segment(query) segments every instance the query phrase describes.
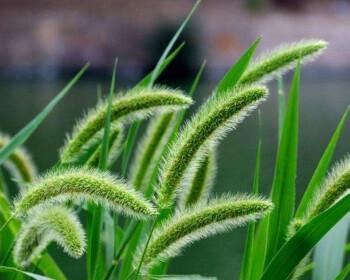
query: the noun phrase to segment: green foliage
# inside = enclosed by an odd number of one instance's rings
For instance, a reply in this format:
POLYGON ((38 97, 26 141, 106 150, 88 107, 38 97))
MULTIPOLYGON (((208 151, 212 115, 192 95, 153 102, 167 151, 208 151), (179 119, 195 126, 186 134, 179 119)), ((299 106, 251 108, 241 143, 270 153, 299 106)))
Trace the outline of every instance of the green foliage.
POLYGON ((225 195, 216 199, 212 199, 209 203, 199 204, 186 210, 179 211, 174 217, 164 222, 164 224, 155 231, 151 239, 143 260, 144 270, 159 262, 178 255, 182 249, 195 241, 215 234, 220 232, 227 231, 235 227, 241 226, 247 223, 263 216, 272 209, 272 205, 270 201, 262 199, 258 197, 231 196, 225 195))
POLYGON ((14 259, 17 264, 23 267, 27 266, 37 258, 46 248, 50 242, 54 241, 61 245, 64 251, 71 256, 75 258, 79 258, 83 255, 85 248, 85 234, 80 223, 75 215, 65 208, 58 206, 54 206, 47 209, 43 208, 39 209, 35 212, 31 213, 27 218, 27 222, 23 226, 17 237, 14 249, 14 259))
POLYGON ((123 181, 107 173, 93 169, 77 168, 73 168, 67 170, 49 173, 28 187, 28 191, 24 192, 15 204, 15 215, 20 216, 26 215, 28 211, 46 203, 72 201, 77 203, 83 200, 87 200, 96 204, 101 204, 112 209, 114 211, 123 213, 138 218, 147 218, 158 213, 151 203, 144 199, 141 194, 136 192, 123 181))
MULTIPOLYGON (((300 273, 313 269, 313 264, 309 263, 313 248, 350 210, 350 198, 347 194, 350 184, 350 161, 348 157, 340 163, 325 177, 349 113, 347 109, 318 165, 295 213, 295 179, 297 174, 298 112, 301 64, 312 60, 326 48, 327 43, 321 40, 304 40, 281 47, 251 63, 261 39, 257 39, 229 69, 213 89, 210 97, 187 122, 183 123, 187 108, 192 104, 192 95, 197 89, 203 72, 205 61, 201 66, 187 95, 182 91, 154 85, 157 79, 176 57, 185 44, 171 50, 200 2, 197 2, 169 43, 153 71, 125 93, 116 95, 116 63, 113 73, 108 97, 77 123, 60 154, 60 160, 46 175, 36 178, 36 169, 27 153, 20 147, 84 73, 85 67, 39 115, 12 138, 0 135, 0 163, 8 166, 25 187, 15 201, 6 194, 6 178, 0 177, 0 228, 1 279, 12 279, 12 275, 26 275, 35 279, 48 279, 42 276, 17 269, 15 264, 37 268, 44 275, 53 279, 63 280, 67 279, 46 249, 51 240, 57 243, 72 257, 81 257, 87 247, 86 267, 88 280, 103 279, 209 279, 201 276, 167 275, 170 260, 195 241, 250 223, 248 229, 240 280, 297 279, 300 273), (268 96, 267 88, 260 85, 279 76, 279 110, 278 149, 270 200, 259 197, 260 166, 262 162, 260 139, 257 153, 252 195, 226 195, 216 198, 212 193, 217 166, 216 155, 218 143, 268 96), (281 74, 296 67, 286 108, 281 74), (131 167, 129 163, 141 120, 151 117, 150 123, 139 143, 131 167), (86 220, 87 244, 82 226, 77 215, 86 220), (122 152, 120 169, 111 168, 122 152), (261 218, 258 225, 253 222, 261 218)), ((350 270, 347 265, 337 279, 345 279, 350 270)))
MULTIPOLYGON (((8 159, 4 162, 6 167, 8 167, 10 171, 15 178, 22 183, 28 183, 33 181, 37 175, 37 169, 30 155, 24 147, 19 147, 12 151, 12 152, 8 157, 8 159)), ((0 133, 0 149, 5 146, 10 142, 10 137, 4 134, 0 133)))
POLYGON ((196 164, 196 162, 204 156, 206 152, 206 147, 213 146, 240 122, 267 96, 267 89, 263 87, 252 87, 250 88, 233 90, 220 95, 215 95, 207 101, 184 127, 178 137, 172 144, 164 160, 158 193, 157 204, 160 208, 166 208, 172 205, 175 194, 178 192, 184 175, 190 176, 194 169, 189 167, 196 164))

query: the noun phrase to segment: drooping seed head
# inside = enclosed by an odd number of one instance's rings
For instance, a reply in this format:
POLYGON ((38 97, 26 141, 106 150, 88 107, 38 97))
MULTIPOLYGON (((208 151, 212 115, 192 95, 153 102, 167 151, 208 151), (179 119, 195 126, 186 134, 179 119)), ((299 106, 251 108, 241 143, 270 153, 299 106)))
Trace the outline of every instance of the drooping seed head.
MULTIPOLYGON (((9 156, 7 161, 5 161, 5 165, 10 171, 13 176, 22 183, 28 183, 33 181, 37 175, 37 170, 35 165, 29 153, 22 147, 21 147, 14 150, 12 154, 9 156)), ((0 149, 9 143, 10 137, 4 134, 0 133, 0 149)))
POLYGON ((183 208, 187 208, 201 202, 202 201, 206 201, 209 197, 215 178, 217 169, 216 156, 216 152, 215 148, 211 148, 204 157, 198 162, 198 166, 190 167, 196 170, 193 172, 193 176, 187 184, 185 181, 184 185, 183 190, 180 196, 179 206, 183 208))
POLYGON ((31 213, 24 222, 20 231, 17 237, 13 253, 15 262, 22 267, 29 265, 33 261, 46 249, 50 242, 55 241, 63 248, 66 253, 72 257, 77 258, 81 257, 85 250, 85 233, 76 215, 64 207, 58 206, 51 206, 32 211, 31 213))
MULTIPOLYGON (((154 88, 150 89, 138 89, 138 94, 127 94, 124 96, 118 96, 112 103, 112 109, 111 122, 119 121, 124 124, 139 119, 145 118, 151 114, 162 112, 171 112, 189 106, 192 102, 191 98, 184 96, 181 91, 162 88, 154 88)), ((79 121, 74 130, 72 135, 67 141, 61 153, 61 160, 63 163, 72 161, 72 160, 80 151, 85 144, 99 131, 103 128, 107 112, 107 103, 105 102, 99 105, 96 109, 89 112, 86 117, 79 121)))
MULTIPOLYGON (((119 155, 121 151, 120 147, 121 147, 124 136, 123 130, 121 125, 113 125, 110 132, 109 139, 109 145, 108 162, 108 166, 110 166, 115 162, 119 155)), ((101 144, 100 144, 91 155, 86 164, 89 166, 93 167, 97 167, 100 159, 101 148, 102 148, 101 144)), ((99 143, 102 143, 102 139, 100 139, 99 143)))
POLYGON ((164 147, 168 142, 170 137, 173 130, 174 124, 173 120, 178 116, 173 113, 165 113, 154 118, 149 124, 144 136, 140 141, 138 145, 137 151, 135 154, 135 158, 133 161, 130 175, 132 184, 137 190, 140 189, 149 183, 153 174, 152 173, 156 165, 161 157, 164 147))
POLYGON ((102 172, 95 169, 76 168, 54 172, 48 174, 33 184, 28 191, 23 193, 19 199, 15 203, 15 215, 20 216, 26 215, 28 211, 43 204, 56 201, 63 202, 67 201, 78 202, 85 200, 111 208, 113 210, 138 218, 147 218, 157 214, 157 212, 150 202, 143 198, 141 194, 135 191, 131 187, 127 186, 125 182, 105 172, 102 172))
MULTIPOLYGON (((272 203, 259 197, 247 196, 231 196, 225 195, 220 198, 212 200, 206 205, 197 204, 196 206, 176 213, 175 216, 167 221, 154 232, 152 236, 144 256, 142 269, 144 273, 149 269, 161 261, 164 261, 179 254, 183 248, 197 240, 205 238, 214 235, 218 233, 227 231, 255 220, 265 215, 271 211, 272 207, 272 203)), ((135 264, 139 264, 140 254, 135 260, 135 264)), ((141 250, 145 246, 140 246, 141 250)))
POLYGON ((255 83, 267 82, 275 77, 284 73, 294 68, 299 59, 304 63, 310 62, 324 51, 327 47, 328 43, 322 40, 313 39, 315 40, 303 40, 290 44, 285 44, 268 53, 264 54, 259 58, 250 66, 248 68, 242 76, 238 83, 240 86, 255 83))
POLYGON ((214 96, 207 101, 185 126, 177 139, 172 144, 169 151, 163 161, 159 187, 158 192, 157 203, 160 208, 166 208, 173 204, 175 195, 179 190, 185 176, 193 177, 190 166, 195 166, 195 162, 201 159, 205 153, 206 149, 212 147, 231 130, 235 128, 260 102, 264 100, 267 95, 267 89, 264 87, 257 86, 243 89, 235 88, 232 92, 228 92, 214 96))
POLYGON ((311 203, 307 217, 311 218, 319 214, 327 209, 349 192, 350 188, 350 158, 348 155, 346 158, 335 165, 331 171, 327 176, 323 183, 320 187, 319 191, 312 203, 311 203))

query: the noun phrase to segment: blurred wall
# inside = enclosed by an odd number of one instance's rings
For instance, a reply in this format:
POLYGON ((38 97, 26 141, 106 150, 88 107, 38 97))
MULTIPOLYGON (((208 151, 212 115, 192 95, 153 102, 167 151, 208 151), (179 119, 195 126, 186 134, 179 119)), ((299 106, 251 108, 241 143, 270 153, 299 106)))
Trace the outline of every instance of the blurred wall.
MULTIPOLYGON (((115 57, 119 57, 120 67, 127 74, 136 75, 144 70, 146 66, 155 62, 154 49, 163 26, 172 26, 175 30, 195 1, 183 0, 128 0, 99 0, 80 1, 76 0, 46 1, 12 0, 0 0, 0 74, 15 75, 23 74, 34 75, 42 73, 46 76, 55 75, 61 70, 79 67, 88 60, 92 63, 92 69, 98 70, 109 69, 115 57)), ((348 38, 350 22, 350 5, 348 1, 287 1, 277 0, 271 1, 247 0, 243 1, 223 0, 207 0, 202 3, 188 29, 190 37, 196 42, 192 47, 196 50, 190 63, 195 68, 204 57, 208 60, 208 69, 212 76, 220 75, 223 70, 258 36, 263 35, 261 50, 268 49, 282 42, 312 37, 324 38, 332 43, 327 56, 323 56, 317 63, 332 68, 347 68, 350 64, 350 39, 348 38)))

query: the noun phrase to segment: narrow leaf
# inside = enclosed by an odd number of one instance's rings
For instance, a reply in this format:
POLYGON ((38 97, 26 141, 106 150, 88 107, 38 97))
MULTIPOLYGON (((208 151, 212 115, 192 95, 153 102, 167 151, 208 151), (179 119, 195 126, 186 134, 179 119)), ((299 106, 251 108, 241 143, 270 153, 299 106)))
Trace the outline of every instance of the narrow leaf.
POLYGON ((231 90, 237 83, 247 68, 259 44, 260 44, 261 38, 257 38, 253 43, 238 60, 228 71, 224 76, 220 82, 219 82, 215 91, 219 94, 226 91, 231 90))
POLYGON ((0 272, 10 272, 19 273, 29 277, 32 279, 39 280, 53 280, 55 279, 46 277, 36 274, 20 270, 16 268, 12 267, 0 266, 0 272))
POLYGON ((345 112, 340 121, 328 145, 321 158, 315 171, 309 183, 303 196, 299 206, 296 212, 296 217, 299 218, 303 217, 306 213, 309 204, 314 197, 322 181, 326 174, 330 164, 336 147, 343 130, 346 122, 348 118, 350 110, 350 107, 348 107, 345 112))
POLYGON ((69 91, 76 83, 85 72, 89 65, 87 63, 78 73, 63 89, 37 116, 22 129, 14 136, 12 138, 10 142, 4 147, 0 151, 0 164, 2 164, 13 151, 25 142, 44 120, 53 109, 69 91))
POLYGON ((289 97, 281 138, 279 145, 277 154, 275 172, 271 194, 272 200, 274 204, 274 209, 269 218, 269 226, 267 260, 271 260, 272 256, 277 252, 285 240, 288 225, 293 216, 295 200, 295 183, 297 164, 298 129, 299 83, 300 85, 300 64, 299 62, 296 68, 291 87, 289 97))
POLYGON ((350 273, 350 263, 348 263, 339 274, 334 280, 345 280, 348 278, 346 278, 350 273))
POLYGON ((331 207, 314 218, 297 231, 297 233, 285 243, 274 257, 267 267, 261 279, 262 280, 267 280, 276 279, 283 280, 288 278, 292 274, 294 269, 299 263, 311 250, 327 232, 349 212, 350 208, 350 195, 347 195, 331 207))
MULTIPOLYGON (((250 278, 251 272, 253 268, 253 265, 252 260, 253 262, 254 247, 256 243, 254 239, 255 231, 255 223, 251 223, 248 227, 244 253, 243 258, 240 274, 240 279, 243 280, 249 280, 250 278)), ((256 156, 255 170, 253 186, 253 194, 258 195, 259 191, 260 176, 261 154, 261 141, 259 138, 256 156)), ((255 262, 254 265, 255 267, 255 262)))

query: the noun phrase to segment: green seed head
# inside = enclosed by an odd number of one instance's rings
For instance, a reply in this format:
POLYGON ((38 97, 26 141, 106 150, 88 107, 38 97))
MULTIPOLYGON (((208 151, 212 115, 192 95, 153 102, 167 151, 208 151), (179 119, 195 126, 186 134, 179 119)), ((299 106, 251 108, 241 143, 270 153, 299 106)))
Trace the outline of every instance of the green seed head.
POLYGON ((254 83, 268 82, 275 77, 284 73, 289 70, 293 69, 299 59, 304 63, 310 62, 323 52, 328 47, 328 43, 322 40, 316 40, 303 40, 290 44, 283 45, 270 52, 263 55, 247 69, 239 81, 239 85, 248 85, 254 83))
MULTIPOLYGON (((5 162, 5 166, 9 169, 11 173, 16 179, 22 183, 27 183, 31 182, 36 178, 37 174, 37 170, 35 164, 34 164, 30 155, 25 149, 21 147, 14 150, 12 154, 7 158, 9 159, 5 162)), ((0 133, 0 149, 9 143, 10 137, 4 134, 0 133)))
POLYGON ((71 212, 66 208, 58 206, 49 207, 42 208, 32 211, 24 223, 17 237, 13 253, 15 262, 21 266, 27 266, 33 261, 46 249, 50 242, 55 241, 62 247, 67 254, 75 258, 78 258, 82 256, 85 250, 85 234, 81 225, 76 215, 71 212))
POLYGON ((311 203, 308 214, 308 218, 311 218, 319 214, 327 209, 349 192, 350 188, 350 157, 348 156, 343 160, 335 165, 335 166, 328 175, 321 186, 318 195, 316 195, 314 201, 311 203))
POLYGON ((215 178, 217 168, 216 159, 216 152, 215 148, 211 148, 204 157, 203 159, 198 162, 198 166, 192 167, 190 168, 194 168, 193 176, 188 183, 186 181, 184 184, 183 190, 180 196, 179 206, 183 208, 187 208, 198 203, 202 201, 206 201, 209 197, 215 178))
POLYGON ((140 189, 144 187, 151 181, 152 173, 154 169, 162 155, 164 148, 167 144, 172 133, 174 124, 173 120, 177 117, 177 114, 171 113, 166 113, 153 118, 148 126, 148 127, 144 136, 141 140, 138 146, 137 151, 135 154, 135 158, 132 164, 131 173, 131 181, 133 185, 136 189, 140 189))
POLYGON ((185 176, 192 177, 195 170, 190 168, 192 166, 198 166, 198 161, 202 159, 207 149, 216 145, 218 141, 226 135, 229 131, 233 129, 267 96, 267 89, 264 87, 256 86, 254 87, 240 89, 236 88, 232 92, 228 92, 214 96, 207 101, 185 126, 177 139, 172 144, 163 162, 158 192, 157 203, 160 208, 167 208, 173 204, 175 195, 181 188, 185 176))
MULTIPOLYGON (((161 261, 164 261, 179 254, 183 248, 197 240, 201 239, 223 232, 230 230, 236 227, 244 225, 248 222, 253 221, 267 214, 272 208, 272 202, 257 197, 249 196, 231 196, 225 195, 220 198, 212 200, 207 204, 197 204, 196 206, 180 211, 173 217, 167 221, 154 232, 144 256, 143 263, 143 271, 145 272, 152 267, 161 261)), ((138 264, 140 258, 136 258, 135 264, 138 264)), ((140 246, 141 250, 145 246, 140 246)))
MULTIPOLYGON (((188 106, 193 102, 190 98, 183 95, 181 91, 162 88, 154 88, 150 89, 139 89, 137 93, 133 94, 128 94, 116 97, 112 104, 111 123, 118 121, 124 124, 139 119, 145 118, 151 114, 162 112, 176 111, 177 110, 188 106)), ((67 162, 71 162, 92 137, 103 128, 107 112, 107 103, 105 102, 99 105, 96 109, 89 112, 86 117, 79 121, 75 128, 71 137, 69 137, 61 153, 61 161, 65 163, 67 162)))
POLYGON ((157 214, 157 212, 150 202, 145 199, 138 193, 121 180, 107 173, 99 171, 95 169, 74 168, 66 170, 50 173, 32 185, 27 192, 24 192, 15 204, 15 215, 20 216, 26 215, 28 211, 43 204, 57 201, 62 202, 68 201, 79 202, 82 200, 87 200, 94 203, 109 207, 113 210, 138 218, 146 218, 157 214))

